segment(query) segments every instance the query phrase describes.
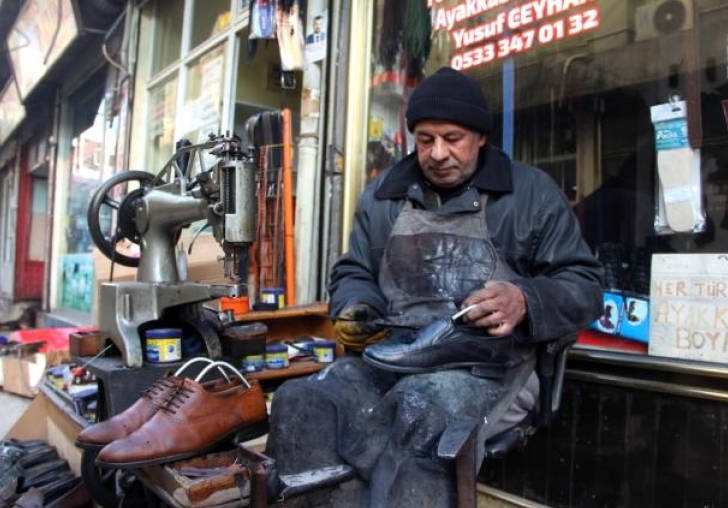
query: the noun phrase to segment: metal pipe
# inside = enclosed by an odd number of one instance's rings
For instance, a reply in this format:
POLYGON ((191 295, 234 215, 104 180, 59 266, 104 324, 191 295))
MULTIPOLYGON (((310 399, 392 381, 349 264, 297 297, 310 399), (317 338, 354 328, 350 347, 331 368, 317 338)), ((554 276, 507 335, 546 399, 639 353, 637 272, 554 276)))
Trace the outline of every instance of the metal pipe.
POLYGON ((728 402, 728 391, 722 391, 697 387, 639 379, 629 377, 598 373, 575 369, 568 369, 567 367, 565 374, 568 379, 612 385, 617 387, 662 393, 670 395, 681 396, 728 402))
POLYGON ((594 362, 598 363, 655 370, 685 374, 699 375, 711 377, 728 379, 728 368, 719 364, 710 364, 670 358, 664 358, 633 354, 582 348, 575 346, 569 352, 569 358, 594 362))
POLYGON ((294 211, 292 165, 292 137, 291 112, 289 108, 284 108, 281 112, 283 132, 283 161, 284 237, 285 268, 286 304, 289 306, 295 305, 296 301, 295 286, 295 263, 294 240, 294 211))

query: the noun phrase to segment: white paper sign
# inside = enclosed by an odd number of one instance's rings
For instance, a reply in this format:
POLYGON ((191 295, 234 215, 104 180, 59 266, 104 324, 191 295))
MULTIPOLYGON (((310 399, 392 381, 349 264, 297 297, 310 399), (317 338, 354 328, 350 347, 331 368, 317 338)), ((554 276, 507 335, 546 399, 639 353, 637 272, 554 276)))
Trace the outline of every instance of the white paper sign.
POLYGON ((654 254, 652 260, 650 302, 650 329, 649 354, 653 355, 714 362, 728 363, 728 254, 654 254))

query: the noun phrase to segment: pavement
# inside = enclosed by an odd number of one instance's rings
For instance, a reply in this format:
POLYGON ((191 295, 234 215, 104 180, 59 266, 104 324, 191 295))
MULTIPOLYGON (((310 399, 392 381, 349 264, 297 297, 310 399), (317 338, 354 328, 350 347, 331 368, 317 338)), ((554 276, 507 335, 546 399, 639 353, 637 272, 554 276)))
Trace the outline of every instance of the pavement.
POLYGON ((3 408, 0 412, 0 438, 3 438, 22 415, 30 404, 32 403, 32 399, 27 398, 0 390, 0 408, 3 408))

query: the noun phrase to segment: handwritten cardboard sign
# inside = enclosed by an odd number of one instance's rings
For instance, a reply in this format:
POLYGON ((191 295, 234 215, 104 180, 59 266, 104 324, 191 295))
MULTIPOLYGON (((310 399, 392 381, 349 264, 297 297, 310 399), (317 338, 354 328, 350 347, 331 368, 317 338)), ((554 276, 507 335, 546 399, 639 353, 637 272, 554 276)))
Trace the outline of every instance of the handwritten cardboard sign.
POLYGON ((650 304, 650 329, 649 354, 653 355, 714 362, 728 363, 728 254, 655 254, 652 258, 650 304))

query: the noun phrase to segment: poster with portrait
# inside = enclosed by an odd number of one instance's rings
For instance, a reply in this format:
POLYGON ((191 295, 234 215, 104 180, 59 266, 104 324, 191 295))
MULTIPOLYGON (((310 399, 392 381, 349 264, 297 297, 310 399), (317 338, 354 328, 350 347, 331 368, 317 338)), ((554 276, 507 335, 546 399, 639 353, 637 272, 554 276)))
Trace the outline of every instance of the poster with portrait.
POLYGON ((604 333, 616 335, 618 333, 622 318, 623 304, 623 296, 617 292, 605 291, 603 295, 603 312, 601 316, 592 323, 590 327, 604 333))
POLYGON ((633 295, 625 293, 624 298, 623 318, 620 326, 619 335, 623 337, 647 343, 649 340, 649 298, 639 295, 633 295))
POLYGON ((320 61, 326 59, 327 49, 327 22, 325 14, 321 14, 311 13, 307 25, 307 34, 305 40, 305 53, 306 61, 310 63, 320 61))

